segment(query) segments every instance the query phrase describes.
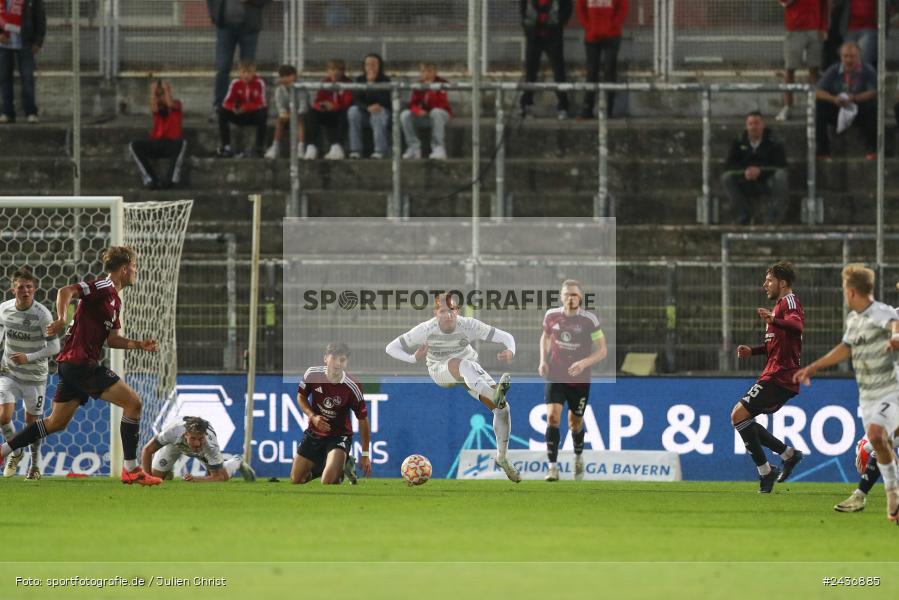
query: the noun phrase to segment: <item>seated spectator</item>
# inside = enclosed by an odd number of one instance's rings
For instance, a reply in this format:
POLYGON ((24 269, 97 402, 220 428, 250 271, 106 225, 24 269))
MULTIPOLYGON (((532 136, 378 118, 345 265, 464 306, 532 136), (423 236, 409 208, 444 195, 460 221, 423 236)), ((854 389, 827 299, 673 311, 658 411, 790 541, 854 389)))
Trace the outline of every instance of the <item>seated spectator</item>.
MULTIPOLYGON (((391 95, 389 90, 370 91, 364 90, 353 93, 353 104, 348 111, 350 150, 350 158, 360 158, 363 151, 363 127, 371 127, 374 141, 374 151, 370 158, 379 159, 385 157, 388 152, 389 129, 391 113, 391 95)), ((365 56, 363 63, 363 74, 356 78, 356 83, 379 83, 390 82, 390 78, 384 74, 382 58, 377 54, 371 53, 365 56)))
POLYGON ((168 188, 180 182, 181 170, 187 147, 187 143, 182 134, 182 106, 181 101, 173 98, 170 82, 158 80, 151 84, 150 106, 153 122, 150 139, 133 141, 129 145, 129 150, 140 171, 144 187, 151 189, 168 188), (151 163, 152 159, 167 159, 169 163, 164 180, 159 179, 151 163))
MULTIPOLYGON (((307 142, 305 159, 312 160, 318 158, 318 148, 322 143, 322 127, 327 131, 328 139, 331 145, 329 151, 324 158, 331 160, 340 160, 346 157, 342 144, 347 126, 347 111, 353 102, 353 95, 351 91, 340 91, 318 90, 307 116, 307 142)), ((326 62, 326 76, 323 82, 351 82, 345 73, 345 62, 336 58, 326 62)))
POLYGON ((861 61, 859 46, 854 42, 845 42, 840 49, 840 62, 829 67, 819 81, 816 93, 816 138, 818 158, 829 159, 831 154, 828 126, 835 126, 839 134, 851 124, 862 128, 866 149, 865 159, 876 160, 877 83, 874 68, 861 61))
POLYGON ((741 137, 733 141, 727 159, 721 181, 724 188, 738 215, 738 224, 747 225, 752 221, 753 207, 751 202, 754 197, 768 196, 769 200, 766 223, 782 223, 788 208, 788 191, 787 164, 784 145, 766 128, 761 112, 753 111, 746 116, 746 127, 741 137))
POLYGON ((0 81, 0 93, 3 105, 0 115, 0 123, 14 122, 16 118, 14 102, 13 83, 14 68, 18 67, 21 83, 21 92, 26 121, 32 124, 39 123, 38 110, 35 98, 35 57, 40 51, 43 45, 47 26, 44 0, 3 0, 0 4, 0 81))
MULTIPOLYGON (((442 90, 438 91, 425 89, 413 91, 409 104, 409 108, 402 111, 400 118, 407 149, 403 155, 405 159, 421 159, 421 144, 416 131, 416 127, 430 127, 432 131, 430 159, 446 159, 447 155, 444 142, 445 126, 450 119, 452 112, 448 99, 447 91, 442 90)), ((449 83, 437 75, 437 68, 435 64, 427 62, 420 65, 420 83, 449 83)))
POLYGON ((250 157, 261 157, 264 147, 268 112, 265 97, 265 82, 257 76, 255 63, 251 61, 241 61, 239 68, 239 78, 232 80, 221 108, 218 112, 218 119, 221 145, 218 151, 218 157, 229 158, 234 155, 231 145, 230 123, 240 126, 253 126, 256 130, 254 147, 245 154, 250 157))
MULTIPOLYGON (((282 65, 278 71, 279 80, 275 92, 275 104, 277 115, 274 137, 272 145, 265 154, 265 158, 274 160, 278 158, 280 153, 280 143, 285 130, 290 128, 290 97, 293 85, 297 79, 297 69, 291 65, 282 65)), ((309 98, 307 90, 299 90, 297 94, 297 102, 296 109, 298 117, 297 122, 297 154, 302 157, 305 151, 305 125, 304 120, 309 108, 309 98)))

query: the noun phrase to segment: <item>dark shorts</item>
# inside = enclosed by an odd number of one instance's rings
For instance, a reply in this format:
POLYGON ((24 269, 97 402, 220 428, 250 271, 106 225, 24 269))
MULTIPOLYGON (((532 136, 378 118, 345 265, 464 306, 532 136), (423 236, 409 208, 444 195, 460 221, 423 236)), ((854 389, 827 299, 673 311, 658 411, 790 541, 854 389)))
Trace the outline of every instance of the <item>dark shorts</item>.
POLYGON ((797 394, 796 393, 778 385, 771 381, 757 381, 739 401, 753 417, 759 414, 771 414, 776 412, 793 397, 797 394))
POLYGON ((349 455, 352 447, 352 436, 348 435, 321 437, 309 434, 304 434, 303 440, 297 450, 297 454, 309 460, 315 464, 324 467, 328 455, 335 449, 340 449, 349 455))
POLYGON ((589 400, 589 385, 572 385, 564 383, 558 383, 548 382, 545 386, 545 402, 548 404, 559 404, 563 405, 567 404, 570 412, 579 417, 583 416, 589 400))
POLYGON ((101 365, 83 364, 78 364, 66 362, 59 362, 58 367, 59 380, 53 400, 54 403, 61 403, 73 401, 78 401, 80 405, 85 405, 90 397, 98 397, 107 389, 120 380, 119 376, 109 369, 101 365))

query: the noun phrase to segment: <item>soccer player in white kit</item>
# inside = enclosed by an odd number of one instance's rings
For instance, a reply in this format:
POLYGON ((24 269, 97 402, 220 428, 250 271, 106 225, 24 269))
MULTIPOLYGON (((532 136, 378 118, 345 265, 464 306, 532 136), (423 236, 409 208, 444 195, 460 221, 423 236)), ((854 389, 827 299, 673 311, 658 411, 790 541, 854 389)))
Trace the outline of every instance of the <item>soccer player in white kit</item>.
MULTIPOLYGON (((16 435, 12 420, 17 399, 22 399, 25 410, 25 424, 30 424, 43 416, 48 372, 48 359, 59 352, 60 346, 58 337, 47 337, 45 331, 54 320, 48 308, 33 300, 38 281, 27 267, 21 267, 12 274, 12 291, 15 297, 0 304, 0 335, 3 339, 3 359, 0 365, 0 430, 7 441, 16 435)), ((24 479, 32 481, 40 478, 40 439, 30 444, 31 462, 24 479)), ((24 448, 13 453, 4 468, 3 477, 13 477, 24 455, 24 448)))
POLYGON ((505 396, 511 384, 510 374, 504 373, 497 384, 477 361, 479 356, 471 344, 477 340, 500 343, 506 348, 497 354, 497 359, 503 362, 510 362, 515 355, 515 342, 512 335, 473 318, 459 316, 459 308, 455 304, 450 294, 438 296, 435 302, 434 318, 420 324, 391 342, 386 348, 387 353, 398 360, 413 364, 425 359, 429 374, 434 382, 441 387, 465 385, 471 395, 493 412, 493 427, 497 446, 496 463, 512 482, 521 482, 520 474, 506 457, 511 430, 510 407, 505 396))
POLYGON ((199 482, 226 482, 238 472, 248 482, 255 481, 255 471, 238 455, 222 454, 215 431, 207 420, 195 416, 186 416, 179 422, 170 425, 148 442, 144 447, 141 454, 141 460, 144 471, 162 479, 171 479, 173 468, 182 455, 198 459, 206 468, 208 475, 204 477, 194 477, 188 473, 183 475, 184 481, 199 482))
POLYGON ((872 270, 859 264, 849 264, 842 270, 844 298, 851 311, 846 320, 845 332, 841 342, 824 356, 794 374, 794 381, 801 381, 807 385, 818 370, 835 365, 851 357, 859 390, 859 402, 867 438, 875 450, 878 467, 883 477, 887 498, 887 518, 899 524, 899 469, 894 455, 892 435, 899 426, 899 352, 899 313, 893 308, 873 298, 875 275, 872 270))

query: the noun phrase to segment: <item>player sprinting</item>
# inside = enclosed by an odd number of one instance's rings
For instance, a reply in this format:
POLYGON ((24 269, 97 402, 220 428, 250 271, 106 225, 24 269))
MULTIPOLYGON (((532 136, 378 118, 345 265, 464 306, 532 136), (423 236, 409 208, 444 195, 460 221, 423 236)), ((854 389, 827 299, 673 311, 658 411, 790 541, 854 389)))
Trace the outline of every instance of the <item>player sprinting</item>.
MULTIPOLYGON (((860 479, 857 487, 847 499, 834 506, 835 510, 839 512, 857 512, 865 510, 867 495, 879 479, 881 474, 876 459, 876 451, 867 437, 863 437, 856 445, 856 456, 855 465, 860 475, 860 479)), ((899 442, 898 432, 894 432, 892 442, 894 446, 899 442)))
POLYGON ((859 391, 859 402, 866 435, 876 452, 877 465, 883 477, 887 499, 887 518, 899 524, 899 470, 894 456, 892 435, 899 426, 899 379, 897 375, 899 342, 899 313, 893 308, 874 299, 875 273, 861 264, 849 264, 842 271, 842 284, 845 300, 850 310, 846 320, 845 332, 841 342, 825 355, 794 374, 793 380, 808 385, 817 372, 851 358, 859 391))
POLYGON ((549 466, 545 481, 559 481, 559 472, 557 462, 560 439, 560 417, 564 404, 568 404, 568 424, 573 437, 575 458, 574 480, 582 480, 584 476, 583 448, 585 435, 583 417, 589 399, 591 367, 606 357, 607 351, 605 338, 598 317, 582 308, 583 295, 579 281, 570 279, 563 282, 560 293, 561 306, 547 310, 543 320, 543 330, 540 340, 540 361, 538 369, 539 374, 546 379, 545 392, 545 401, 547 405, 547 416, 546 441, 549 466))
POLYGON ((141 410, 141 401, 135 391, 110 370, 99 363, 104 342, 111 348, 157 352, 157 343, 154 339, 134 340, 120 335, 122 302, 118 292, 134 284, 137 272, 137 256, 133 249, 123 246, 113 246, 104 251, 102 258, 107 277, 93 281, 83 281, 57 290, 56 309, 58 318, 45 330, 48 337, 57 336, 64 330, 67 322, 69 304, 74 299, 80 300, 62 350, 57 357, 59 379, 50 416, 36 421, 0 447, 0 458, 5 459, 10 453, 66 428, 79 406, 85 404, 92 396, 121 407, 123 412, 120 428, 124 461, 121 476, 122 482, 128 484, 155 485, 162 483, 160 479, 144 472, 137 462, 137 455, 141 410))
POLYGON ((477 361, 478 354, 471 345, 477 340, 500 343, 506 348, 496 355, 501 362, 510 362, 515 355, 515 342, 512 335, 473 318, 459 316, 459 310, 448 293, 435 299, 434 317, 420 324, 392 341, 386 348, 387 354, 406 363, 414 364, 425 358, 429 374, 434 382, 441 387, 465 385, 471 395, 493 412, 493 428, 497 446, 496 463, 512 482, 520 482, 520 475, 507 457, 508 444, 511 433, 510 407, 506 395, 511 383, 511 376, 505 372, 497 384, 477 361))
MULTIPOLYGON (((3 354, 4 358, 0 370, 0 428, 6 441, 10 441, 15 433, 12 419, 17 399, 22 399, 25 411, 25 424, 30 425, 43 415, 48 371, 48 359, 59 352, 59 339, 55 336, 47 337, 46 331, 53 319, 49 309, 34 300, 38 280, 27 267, 21 267, 12 274, 12 291, 15 297, 0 304, 0 337, 4 337, 3 354)), ((24 479, 31 481, 40 479, 40 440, 35 440, 30 447, 30 464, 24 479)), ((13 477, 24 455, 24 450, 20 449, 12 454, 3 471, 4 477, 13 477)))
POLYGON ((791 288, 796 276, 792 264, 787 261, 778 261, 767 270, 763 287, 769 300, 777 301, 773 309, 757 308, 757 314, 766 323, 765 344, 756 346, 739 345, 736 353, 740 359, 759 354, 767 354, 767 361, 764 369, 756 382, 732 409, 732 424, 741 437, 759 473, 759 493, 771 493, 775 483, 785 481, 804 456, 802 452, 784 443, 754 420, 757 414, 773 414, 799 392, 799 386, 792 377, 799 368, 804 324, 804 310, 791 288), (769 464, 763 446, 770 449, 780 456, 783 462, 782 470, 769 464))
POLYGON ((180 422, 173 423, 149 441, 142 450, 141 461, 144 471, 162 479, 171 479, 173 475, 173 468, 182 455, 197 459, 204 465, 207 471, 207 476, 195 477, 187 473, 183 475, 184 481, 197 482, 225 482, 239 472, 245 481, 251 482, 256 480, 255 471, 238 455, 222 454, 216 434, 210 423, 201 417, 187 416, 180 422))
POLYGON ((346 372, 350 351, 346 344, 337 341, 326 346, 323 366, 309 367, 298 386, 297 399, 300 408, 309 421, 292 465, 291 480, 293 484, 305 484, 320 473, 322 484, 339 484, 344 473, 355 483, 355 474, 350 472, 350 466, 354 463, 348 461, 352 447, 353 430, 350 415, 351 410, 357 417, 362 448, 360 463, 363 472, 367 477, 372 472, 369 452, 370 440, 370 427, 365 399, 359 382, 346 372))

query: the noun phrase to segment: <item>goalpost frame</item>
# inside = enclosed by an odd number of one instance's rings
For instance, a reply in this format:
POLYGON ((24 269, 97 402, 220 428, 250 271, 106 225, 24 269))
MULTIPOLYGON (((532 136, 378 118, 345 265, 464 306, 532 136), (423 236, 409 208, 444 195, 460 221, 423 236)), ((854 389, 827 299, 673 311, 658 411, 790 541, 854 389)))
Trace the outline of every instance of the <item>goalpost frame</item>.
MULTIPOLYGON (((110 213, 110 245, 122 245, 124 237, 124 201, 122 197, 111 196, 107 197, 88 197, 58 196, 36 197, 9 196, 0 198, 0 209, 28 207, 49 209, 56 208, 65 208, 108 209, 110 213)), ((119 474, 123 458, 119 425, 123 410, 110 402, 110 476, 115 478, 119 474)), ((124 351, 120 349, 110 349, 110 366, 124 381, 124 351)), ((78 235, 76 230, 72 235, 78 235)))

